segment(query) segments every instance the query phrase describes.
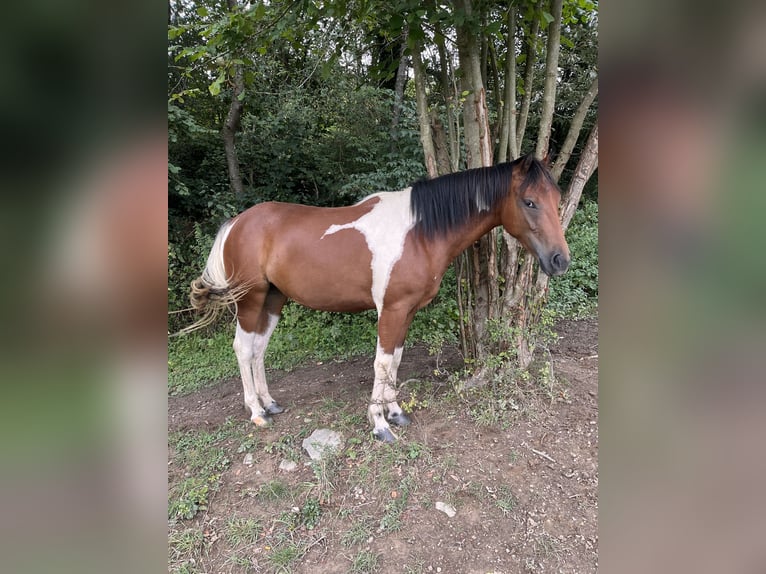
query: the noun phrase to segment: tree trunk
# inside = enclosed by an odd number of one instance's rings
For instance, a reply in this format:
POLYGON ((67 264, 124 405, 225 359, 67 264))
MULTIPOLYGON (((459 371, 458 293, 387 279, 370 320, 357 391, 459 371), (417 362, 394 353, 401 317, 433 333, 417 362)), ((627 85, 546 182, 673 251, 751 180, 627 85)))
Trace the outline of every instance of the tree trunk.
POLYGON ((560 46, 560 39, 561 21, 563 0, 551 0, 551 11, 553 18, 548 27, 548 33, 544 90, 543 94, 541 116, 535 155, 541 161, 548 153, 549 144, 556 99, 556 84, 558 68, 558 61, 560 46))
POLYGON ((598 165, 598 124, 596 124, 591 131, 581 155, 573 176, 563 199, 561 213, 561 218, 562 228, 566 231, 572 219, 580 200, 584 188, 598 165))
POLYGON ((455 110, 457 98, 457 90, 454 83, 449 79, 454 76, 450 60, 448 60, 444 37, 440 24, 436 22, 434 40, 438 49, 440 65, 440 80, 442 97, 444 101, 447 119, 447 134, 449 143, 448 154, 450 161, 450 169, 447 173, 457 171, 460 160, 460 130, 459 117, 455 110))
POLYGON ((435 149, 431 133, 431 127, 427 100, 425 71, 421 56, 421 50, 419 42, 413 40, 411 53, 414 73, 414 78, 416 94, 416 101, 420 132, 421 141, 424 151, 424 155, 425 163, 428 174, 432 178, 438 176, 438 172, 435 149))
POLYGON ((398 127, 401 116, 402 104, 404 97, 404 91, 407 79, 407 73, 409 66, 407 52, 407 45, 408 31, 405 26, 403 33, 401 48, 400 59, 396 77, 394 100, 392 123, 390 133, 391 134, 392 146, 398 137, 398 127))
POLYGON ((498 164, 507 161, 509 152, 511 160, 516 159, 518 152, 516 141, 516 66, 514 42, 515 36, 515 7, 509 7, 507 20, 508 32, 506 47, 505 85, 501 118, 501 127, 498 154, 498 164))
POLYGON ((554 179, 558 182, 564 170, 578 139, 584 121, 588 111, 594 100, 598 92, 598 78, 596 77, 590 86, 572 118, 568 132, 560 153, 551 171, 554 179))
MULTIPOLYGON (((538 269, 533 286, 531 281, 532 260, 528 266, 530 276, 524 278, 524 296, 518 309, 516 327, 520 329, 517 344, 517 350, 520 366, 525 369, 531 362, 534 349, 529 332, 530 327, 537 323, 547 296, 549 277, 538 269)), ((585 147, 581 155, 573 177, 564 196, 560 217, 562 228, 566 230, 573 217, 585 186, 595 170, 598 159, 598 126, 596 125, 590 133, 585 147)))
MULTIPOLYGON (((527 48, 525 66, 524 89, 524 94, 518 121, 516 139, 518 143, 519 154, 523 146, 524 139, 534 83, 535 66, 537 55, 537 37, 539 30, 539 19, 534 17, 527 39, 527 48)), ((538 0, 535 9, 535 13, 540 13, 542 6, 542 0, 538 0)))
MULTIPOLYGON (((234 64, 234 75, 232 85, 232 97, 229 109, 222 128, 222 135, 227 163, 229 180, 232 191, 237 195, 241 195, 243 191, 243 186, 235 140, 235 135, 239 129, 243 108, 242 98, 244 94, 244 73, 240 64, 234 64)), ((233 12, 238 10, 237 0, 227 0, 228 9, 233 12)))
MULTIPOLYGON (((463 25, 456 27, 460 63, 464 84, 463 89, 469 92, 464 105, 464 126, 467 168, 473 168, 492 165, 493 147, 489 127, 485 88, 482 81, 481 56, 481 46, 471 24, 473 16, 471 0, 462 0, 460 4, 466 16, 463 25)), ((487 343, 489 322, 498 315, 499 307, 499 288, 497 278, 497 253, 496 232, 494 231, 482 238, 462 255, 463 261, 456 267, 460 272, 457 281, 466 283, 471 299, 465 310, 470 314, 469 349, 463 349, 472 352, 475 358, 482 359, 490 351, 487 343)))

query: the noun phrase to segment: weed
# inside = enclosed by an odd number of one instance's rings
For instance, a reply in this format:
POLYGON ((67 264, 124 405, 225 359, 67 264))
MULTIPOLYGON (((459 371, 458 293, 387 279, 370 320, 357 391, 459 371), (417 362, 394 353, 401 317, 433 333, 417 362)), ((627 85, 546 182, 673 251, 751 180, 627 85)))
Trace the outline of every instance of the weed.
POLYGON ((399 531, 402 527, 401 516, 408 502, 410 495, 415 484, 414 478, 408 475, 401 482, 397 491, 397 496, 393 498, 386 504, 383 517, 381 518, 378 530, 380 532, 394 532, 399 531))
POLYGON ((258 490, 257 495, 260 498, 265 501, 279 501, 291 497, 291 492, 287 485, 283 482, 275 479, 263 484, 258 490))
POLYGON ((320 519, 321 511, 320 502, 315 498, 308 498, 305 502, 301 510, 301 523, 309 530, 313 530, 317 525, 320 519))
POLYGON ((288 573, 292 571, 291 568, 292 564, 301 558, 305 552, 305 548, 301 545, 293 541, 289 540, 282 543, 277 547, 272 550, 268 557, 270 563, 274 566, 277 573, 288 573))
POLYGON ((310 486, 318 492, 318 501, 326 501, 330 500, 332 493, 335 489, 335 484, 340 468, 340 458, 336 452, 328 453, 326 452, 320 460, 311 462, 311 467, 315 480, 310 486))
POLYGON ((210 485, 205 479, 196 477, 190 477, 170 489, 169 496, 168 513, 168 517, 172 519, 192 519, 198 512, 207 508, 210 485))
POLYGON ((368 550, 361 550, 353 559, 349 574, 368 574, 376 572, 379 570, 379 561, 380 555, 368 550))
POLYGON ((171 530, 168 535, 168 564, 170 572, 179 573, 191 573, 197 570, 191 565, 196 562, 203 547, 203 536, 201 531, 196 529, 188 529, 183 531, 175 531, 171 530))
POLYGON ((518 501, 516 497, 508 486, 502 485, 498 490, 495 500, 495 504, 502 512, 504 517, 508 517, 516 507, 518 503, 518 501))
POLYGON ((349 547, 361 544, 368 540, 372 534, 372 527, 370 523, 370 517, 368 515, 359 521, 353 523, 352 527, 343 534, 341 538, 341 544, 346 547, 349 547))
POLYGON ((262 525, 257 519, 242 517, 232 517, 227 521, 225 535, 227 540, 232 546, 236 546, 253 544, 258 538, 263 529, 262 525))

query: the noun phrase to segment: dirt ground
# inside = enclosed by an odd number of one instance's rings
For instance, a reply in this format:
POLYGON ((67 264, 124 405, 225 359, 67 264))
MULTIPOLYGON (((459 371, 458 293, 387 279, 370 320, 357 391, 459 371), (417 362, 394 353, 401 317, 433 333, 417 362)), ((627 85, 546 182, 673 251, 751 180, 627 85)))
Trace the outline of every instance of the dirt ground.
MULTIPOLYGON (((462 363, 456 349, 447 349, 438 359, 419 346, 405 351, 399 373, 403 401, 414 405, 413 424, 397 433, 400 439, 394 447, 371 440, 365 413, 371 387, 372 361, 371 357, 303 366, 288 372, 268 372, 271 394, 287 409, 268 430, 251 427, 243 405, 240 379, 232 379, 190 395, 169 398, 168 426, 172 437, 232 429, 219 435, 225 461, 211 486, 207 505, 191 519, 172 519, 169 524, 169 572, 278 572, 313 573, 378 572, 432 572, 477 574, 530 572, 585 573, 597 571, 598 462, 598 319, 558 322, 559 340, 550 350, 554 375, 546 393, 527 393, 529 400, 504 404, 496 418, 476 410, 482 403, 454 392, 454 381, 445 372, 457 370, 462 363), (331 465, 312 465, 299 443, 314 428, 333 427, 344 436, 344 446, 331 465), (298 462, 297 470, 287 472, 278 467, 285 458, 298 462), (452 518, 434 506, 443 501, 457 510, 452 518), (249 452, 253 464, 244 464, 249 452)), ((170 442, 168 470, 169 489, 193 474, 170 442)))

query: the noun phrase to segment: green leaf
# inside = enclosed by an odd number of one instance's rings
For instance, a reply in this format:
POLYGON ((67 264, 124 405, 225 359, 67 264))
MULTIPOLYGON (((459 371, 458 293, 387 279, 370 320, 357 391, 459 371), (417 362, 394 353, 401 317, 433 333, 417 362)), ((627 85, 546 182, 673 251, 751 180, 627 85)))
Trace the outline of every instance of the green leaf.
POLYGON ((216 96, 220 94, 222 82, 223 82, 223 75, 220 75, 208 88, 211 95, 216 96))
POLYGON ((554 19, 553 15, 546 11, 542 11, 542 16, 545 21, 546 25, 550 24, 554 19))
POLYGON ((196 9, 197 16, 204 17, 202 18, 207 17, 209 13, 207 7, 201 6, 196 9))

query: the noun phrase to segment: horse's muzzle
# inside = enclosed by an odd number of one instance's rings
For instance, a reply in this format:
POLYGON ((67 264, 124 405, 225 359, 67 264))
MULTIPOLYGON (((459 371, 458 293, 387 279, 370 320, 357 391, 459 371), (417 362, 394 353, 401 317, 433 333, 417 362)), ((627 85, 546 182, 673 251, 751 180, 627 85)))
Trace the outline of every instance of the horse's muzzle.
POLYGON ((569 256, 555 251, 547 260, 540 260, 542 270, 549 276, 558 276, 564 274, 568 269, 571 260, 569 256))

